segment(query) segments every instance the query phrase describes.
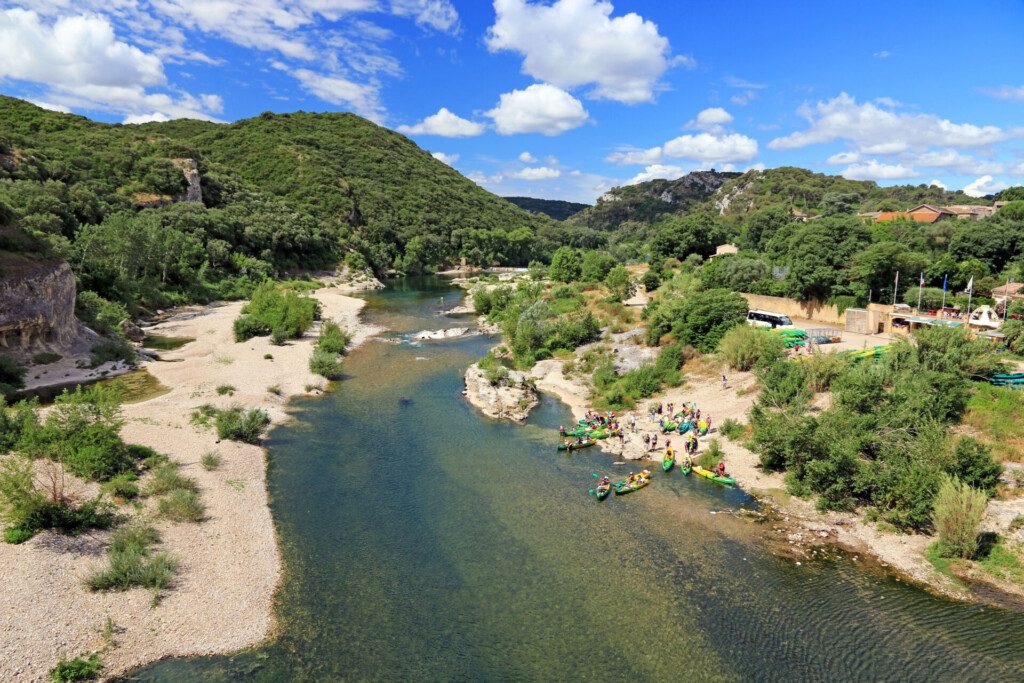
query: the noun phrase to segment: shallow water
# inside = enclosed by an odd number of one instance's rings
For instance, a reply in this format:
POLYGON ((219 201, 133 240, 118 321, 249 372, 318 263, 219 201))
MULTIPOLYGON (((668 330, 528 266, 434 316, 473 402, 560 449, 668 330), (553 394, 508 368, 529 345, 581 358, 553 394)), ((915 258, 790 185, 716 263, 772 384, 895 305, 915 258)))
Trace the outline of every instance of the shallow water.
MULTIPOLYGON (((281 537, 286 576, 276 602, 281 635, 267 646, 232 656, 163 661, 134 674, 130 680, 441 680, 445 679, 840 680, 1024 680, 1024 614, 947 601, 844 560, 811 561, 800 566, 765 551, 758 525, 725 513, 755 504, 741 492, 657 468, 652 485, 635 494, 598 503, 586 493, 596 472, 623 472, 610 457, 592 449, 567 456, 555 452, 555 426, 572 418, 561 404, 545 398, 524 427, 485 419, 461 398, 463 368, 484 353, 494 339, 480 337, 415 346, 370 342, 348 357, 345 380, 325 397, 294 401, 296 420, 271 433, 268 478, 272 510, 281 537)), ((399 333, 458 325, 436 313, 455 304, 462 293, 433 278, 395 283, 388 290, 368 295, 368 320, 399 333)))

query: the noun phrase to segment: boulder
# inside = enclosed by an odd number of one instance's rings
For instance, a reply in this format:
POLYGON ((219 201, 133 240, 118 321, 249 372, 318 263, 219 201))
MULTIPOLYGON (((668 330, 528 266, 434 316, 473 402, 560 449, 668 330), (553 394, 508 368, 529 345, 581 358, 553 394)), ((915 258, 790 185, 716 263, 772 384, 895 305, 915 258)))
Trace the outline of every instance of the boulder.
POLYGON ((488 380, 484 372, 476 363, 467 368, 465 376, 466 389, 464 394, 469 402, 490 417, 498 419, 508 419, 518 422, 525 421, 531 409, 540 402, 536 391, 524 372, 508 371, 506 376, 494 383, 488 380))
POLYGON ((125 319, 120 324, 122 334, 128 339, 137 343, 142 342, 145 336, 144 331, 135 323, 129 319, 125 319))

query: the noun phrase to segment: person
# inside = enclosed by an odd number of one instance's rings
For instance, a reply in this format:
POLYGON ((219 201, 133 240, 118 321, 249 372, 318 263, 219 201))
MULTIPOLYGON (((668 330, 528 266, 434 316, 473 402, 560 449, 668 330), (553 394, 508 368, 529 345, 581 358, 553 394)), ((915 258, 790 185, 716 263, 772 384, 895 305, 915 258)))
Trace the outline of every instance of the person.
POLYGON ((635 413, 631 413, 630 418, 631 428, 633 433, 637 432, 636 431, 636 427, 637 421, 635 413))
POLYGON ((675 456, 674 451, 671 446, 671 441, 667 441, 666 444, 665 459, 670 460, 674 460, 675 456))
POLYGON ((652 437, 652 449, 655 450, 657 449, 658 437, 657 433, 655 433, 652 437))
POLYGON ((722 477, 726 477, 726 470, 724 462, 720 461, 716 467, 716 472, 717 476, 722 477))
POLYGON ((561 437, 565 437, 566 435, 566 431, 564 427, 565 426, 560 425, 559 428, 559 432, 561 437))
POLYGON ((649 435, 645 433, 643 437, 643 440, 645 451, 650 450, 650 437, 649 435))
POLYGON ((658 416, 663 415, 663 406, 660 402, 657 407, 657 412, 658 416))
POLYGON ((728 388, 727 378, 726 374, 723 373, 722 378, 722 389, 724 390, 728 388))

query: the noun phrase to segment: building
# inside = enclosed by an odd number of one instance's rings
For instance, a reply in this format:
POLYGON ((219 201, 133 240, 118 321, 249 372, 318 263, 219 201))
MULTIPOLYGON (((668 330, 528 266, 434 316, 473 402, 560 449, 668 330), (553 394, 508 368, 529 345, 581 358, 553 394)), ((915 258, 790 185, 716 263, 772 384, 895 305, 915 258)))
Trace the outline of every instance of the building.
POLYGON ((922 204, 903 212, 881 212, 875 220, 875 222, 879 222, 898 219, 902 218, 922 223, 933 223, 940 220, 950 218, 958 218, 956 213, 944 207, 938 207, 926 204, 922 204))
POLYGON ((723 255, 732 254, 737 254, 739 250, 737 246, 732 244, 723 244, 717 246, 716 249, 715 254, 710 257, 712 258, 723 255))
POLYGON ((998 306, 1001 306, 1007 299, 1011 302, 1020 301, 1024 301, 1024 283, 1008 283, 995 288, 991 292, 992 297, 998 306))
POLYGON ((954 213, 957 219, 964 220, 977 220, 988 217, 994 214, 997 209, 993 206, 971 205, 950 205, 952 206, 942 207, 954 213))

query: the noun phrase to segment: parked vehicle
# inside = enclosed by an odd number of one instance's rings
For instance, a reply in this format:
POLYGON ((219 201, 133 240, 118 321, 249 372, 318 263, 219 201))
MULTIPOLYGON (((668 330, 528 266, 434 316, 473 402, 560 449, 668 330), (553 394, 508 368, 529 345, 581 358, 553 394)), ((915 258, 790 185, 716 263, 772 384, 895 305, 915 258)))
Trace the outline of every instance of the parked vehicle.
POLYGON ((758 310, 752 310, 748 312, 747 319, 747 324, 757 327, 762 327, 774 329, 779 328, 793 328, 792 320, 787 315, 758 310))

